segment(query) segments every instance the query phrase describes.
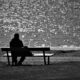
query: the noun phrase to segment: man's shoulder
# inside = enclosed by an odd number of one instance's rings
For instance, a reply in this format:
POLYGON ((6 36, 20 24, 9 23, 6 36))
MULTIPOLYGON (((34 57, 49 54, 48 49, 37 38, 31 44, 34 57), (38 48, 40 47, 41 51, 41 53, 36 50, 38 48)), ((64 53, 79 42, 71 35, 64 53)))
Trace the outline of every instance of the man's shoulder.
POLYGON ((13 39, 12 38, 10 42, 13 42, 15 40, 13 39))
POLYGON ((19 39, 21 42, 23 41, 19 39))

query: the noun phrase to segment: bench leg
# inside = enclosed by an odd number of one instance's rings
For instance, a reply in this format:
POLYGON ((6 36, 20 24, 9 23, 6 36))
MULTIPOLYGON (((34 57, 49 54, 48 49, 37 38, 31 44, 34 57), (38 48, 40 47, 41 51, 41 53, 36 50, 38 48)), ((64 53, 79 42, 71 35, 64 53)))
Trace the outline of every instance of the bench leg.
POLYGON ((8 56, 8 52, 7 50, 7 55, 8 65, 10 65, 9 54, 8 56))
POLYGON ((48 66, 50 63, 50 57, 48 55, 48 66))
POLYGON ((45 51, 43 51, 43 55, 44 61, 44 65, 46 65, 46 62, 45 51))

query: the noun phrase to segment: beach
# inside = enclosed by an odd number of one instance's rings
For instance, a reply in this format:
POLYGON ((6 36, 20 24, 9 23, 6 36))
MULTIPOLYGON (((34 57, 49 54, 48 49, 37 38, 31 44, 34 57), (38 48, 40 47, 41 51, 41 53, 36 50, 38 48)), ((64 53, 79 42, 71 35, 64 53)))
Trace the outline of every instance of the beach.
POLYGON ((7 80, 5 79, 10 80, 80 80, 80 62, 64 62, 66 63, 62 62, 63 63, 59 62, 61 63, 54 63, 51 65, 31 65, 17 66, 8 66, 4 63, 0 63, 0 79, 3 80, 7 80))
POLYGON ((9 66, 7 65, 7 61, 6 57, 0 57, 0 80, 7 80, 5 79, 10 80, 80 80, 80 61, 79 52, 77 53, 65 53, 65 55, 63 54, 56 55, 50 58, 50 65, 44 65, 43 60, 43 58, 42 57, 38 57, 34 58, 35 57, 31 58, 33 57, 26 57, 26 59, 23 64, 23 66, 9 66))

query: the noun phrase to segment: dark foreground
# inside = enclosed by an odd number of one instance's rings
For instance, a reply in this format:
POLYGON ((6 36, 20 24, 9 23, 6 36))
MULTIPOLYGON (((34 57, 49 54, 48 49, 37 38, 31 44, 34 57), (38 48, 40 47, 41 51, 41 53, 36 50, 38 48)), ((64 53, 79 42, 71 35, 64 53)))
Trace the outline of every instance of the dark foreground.
POLYGON ((4 62, 5 63, 1 62, 0 63, 0 80, 80 80, 80 62, 64 62, 54 63, 50 65, 30 65, 26 64, 28 65, 18 66, 9 66, 4 62))

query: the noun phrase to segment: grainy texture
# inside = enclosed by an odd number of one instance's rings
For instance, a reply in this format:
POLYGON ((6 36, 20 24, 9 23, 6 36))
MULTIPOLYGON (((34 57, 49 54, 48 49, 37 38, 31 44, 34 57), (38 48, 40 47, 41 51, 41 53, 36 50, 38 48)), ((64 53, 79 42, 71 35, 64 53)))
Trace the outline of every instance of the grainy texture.
POLYGON ((23 66, 9 66, 8 67, 6 58, 2 57, 0 57, 0 80, 7 80, 5 79, 10 80, 80 80, 80 53, 66 53, 64 54, 56 55, 50 59, 51 63, 50 65, 43 65, 43 58, 33 58, 27 57, 25 61, 24 62, 23 66))
POLYGON ((13 66, 14 67, 8 66, 4 63, 1 63, 0 61, 0 79, 3 80, 7 80, 5 79, 10 80, 79 80, 80 78, 80 62, 69 62, 63 63, 65 62, 61 63, 54 63, 51 65, 45 65, 47 66, 39 65, 33 65, 19 66, 17 67, 16 65, 15 67, 13 66))
POLYGON ((69 45, 69 46, 72 45, 79 46, 80 44, 80 1, 78 0, 0 0, 0 45, 1 47, 5 46, 9 46, 9 42, 15 32, 19 32, 22 40, 23 40, 24 44, 32 47, 41 46, 52 46, 69 45))

